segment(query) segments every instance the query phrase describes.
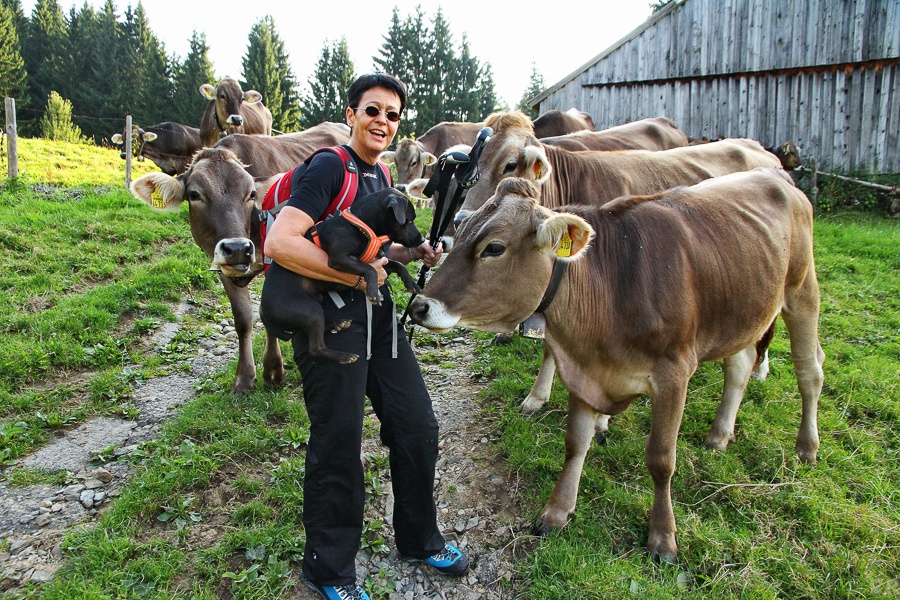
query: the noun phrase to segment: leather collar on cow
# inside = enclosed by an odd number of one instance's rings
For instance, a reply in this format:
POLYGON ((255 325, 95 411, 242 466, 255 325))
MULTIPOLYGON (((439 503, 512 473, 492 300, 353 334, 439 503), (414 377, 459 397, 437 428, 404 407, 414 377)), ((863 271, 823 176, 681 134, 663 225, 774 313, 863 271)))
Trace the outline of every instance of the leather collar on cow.
MULTIPOLYGON (((389 237, 385 235, 381 236, 376 236, 374 232, 367 224, 351 213, 349 208, 343 211, 340 215, 359 229, 368 240, 368 245, 359 260, 365 263, 369 263, 377 257, 379 251, 384 244, 391 241, 389 237)), ((318 234, 318 229, 314 226, 309 232, 312 240, 317 246, 321 248, 321 241, 318 234)))
POLYGON ((568 264, 568 261, 555 260, 553 269, 548 286, 538 307, 535 311, 537 313, 542 313, 547 309, 554 299, 568 264))
POLYGON ((216 125, 220 131, 219 137, 224 137, 228 135, 228 132, 224 126, 223 126, 218 118, 217 110, 213 106, 213 113, 216 125))

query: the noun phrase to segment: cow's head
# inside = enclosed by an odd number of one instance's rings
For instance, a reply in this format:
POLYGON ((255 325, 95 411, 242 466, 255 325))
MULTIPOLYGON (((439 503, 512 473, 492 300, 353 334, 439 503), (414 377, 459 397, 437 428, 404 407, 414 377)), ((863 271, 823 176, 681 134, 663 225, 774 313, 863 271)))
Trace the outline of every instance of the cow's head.
POLYGON ((204 84, 200 86, 200 93, 209 100, 215 102, 215 113, 218 125, 223 131, 237 129, 243 125, 243 117, 241 113, 241 103, 253 104, 262 100, 261 94, 255 90, 243 91, 239 83, 231 78, 223 78, 215 87, 210 84, 204 84))
POLYGON ((794 142, 789 140, 777 148, 776 155, 781 162, 782 166, 785 170, 790 171, 802 166, 802 159, 800 155, 801 150, 794 142))
POLYGON ((379 159, 389 165, 394 164, 397 170, 397 177, 395 181, 395 186, 402 190, 401 185, 405 185, 417 178, 422 178, 426 172, 426 168, 432 166, 437 162, 437 158, 431 153, 425 150, 424 146, 416 140, 408 138, 403 138, 397 142, 397 149, 393 151, 384 151, 379 159))
POLYGON ((594 232, 588 223, 575 214, 551 211, 538 204, 538 189, 531 181, 514 178, 504 180, 486 204, 465 219, 457 232, 455 249, 446 258, 428 283, 424 293, 416 297, 409 312, 413 322, 436 331, 445 331, 457 326, 496 332, 509 331, 532 314, 539 305, 550 280, 555 260, 573 260, 582 257, 594 232))
POLYGON ((183 174, 175 178, 162 173, 149 173, 132 182, 132 193, 155 209, 164 210, 178 210, 183 200, 189 202, 190 225, 194 240, 212 260, 211 269, 219 271, 238 285, 245 285, 263 269, 261 251, 259 247, 259 224, 258 201, 271 183, 272 178, 259 182, 254 181, 232 151, 220 148, 205 148, 196 154, 190 168, 183 174))
POLYGON ((527 179, 539 184, 548 180, 552 171, 542 144, 534 135, 530 119, 518 110, 507 113, 494 113, 485 122, 485 126, 493 129, 494 133, 486 143, 478 162, 480 178, 467 192, 462 208, 468 210, 474 210, 481 206, 491 197, 498 185, 503 179, 513 177, 527 179))
MULTIPOLYGON (((157 134, 152 132, 147 132, 136 125, 132 125, 132 156, 136 157, 141 163, 144 159, 143 151, 146 142, 151 142, 157 138, 157 134)), ((126 158, 124 146, 126 132, 125 134, 116 133, 111 138, 112 143, 119 146, 123 146, 120 156, 123 160, 126 158)))

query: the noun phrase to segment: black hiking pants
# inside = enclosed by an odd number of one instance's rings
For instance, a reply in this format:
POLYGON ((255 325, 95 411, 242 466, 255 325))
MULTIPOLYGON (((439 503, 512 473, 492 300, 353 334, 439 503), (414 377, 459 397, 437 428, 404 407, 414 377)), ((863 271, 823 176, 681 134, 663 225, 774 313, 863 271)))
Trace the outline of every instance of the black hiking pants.
POLYGON ((329 360, 312 361, 306 352, 308 341, 302 332, 293 337, 294 356, 301 374, 306 407, 311 424, 306 458, 303 519, 306 537, 302 576, 321 585, 347 585, 356 582, 355 557, 360 547, 365 503, 364 472, 360 456, 365 396, 369 397, 380 424, 380 440, 388 447, 393 491, 395 499, 393 521, 397 550, 401 555, 421 559, 441 551, 445 542, 437 527, 434 497, 434 478, 438 447, 438 426, 420 368, 402 330, 397 331, 395 308, 386 285, 381 287, 384 303, 371 309, 371 357, 367 359, 368 334, 367 299, 362 292, 350 290, 340 294, 345 305, 339 309, 328 295, 323 301, 326 327, 340 320, 351 319, 351 327, 335 333, 326 330, 325 343, 332 349, 359 354, 359 360, 346 366, 329 360), (392 357, 395 342, 397 357, 392 357))

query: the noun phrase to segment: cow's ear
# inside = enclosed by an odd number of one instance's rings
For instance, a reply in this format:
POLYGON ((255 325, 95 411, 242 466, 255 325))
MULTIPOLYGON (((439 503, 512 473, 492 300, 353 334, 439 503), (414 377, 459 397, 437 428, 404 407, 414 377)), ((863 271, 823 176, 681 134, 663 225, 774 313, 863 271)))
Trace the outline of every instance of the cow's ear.
POLYGON ((149 173, 133 181, 131 185, 132 194, 152 207, 159 210, 177 211, 184 197, 185 191, 185 183, 179 178, 174 178, 163 173, 149 173))
POLYGON ((552 169, 544 151, 540 146, 526 146, 524 154, 527 176, 538 183, 543 183, 549 179, 552 169))
POLYGON ((216 93, 216 88, 210 84, 207 83, 200 86, 199 90, 202 96, 203 96, 209 100, 215 99, 216 93))
POLYGON ((143 141, 146 142, 151 142, 157 139, 157 134, 153 132, 145 132, 143 135, 143 141))
POLYGON ((583 219, 576 215, 568 213, 554 213, 539 225, 536 236, 536 243, 543 252, 550 254, 561 260, 574 260, 583 256, 594 234, 593 228, 583 219))
POLYGON ((424 152, 422 155, 422 161, 425 166, 429 166, 435 164, 438 160, 436 156, 429 152, 424 152))
POLYGON ((262 101, 262 95, 258 91, 254 90, 249 90, 243 93, 243 100, 249 104, 253 104, 262 101))
POLYGON ((380 161, 386 163, 384 164, 390 165, 394 164, 395 160, 395 151, 383 151, 379 157, 380 161))
POLYGON ((423 178, 417 178, 406 185, 406 191, 409 196, 420 198, 427 198, 424 194, 424 190, 429 182, 429 179, 423 178))
POLYGON ((111 138, 111 141, 113 144, 120 145, 123 143, 124 139, 122 134, 116 133, 118 134, 114 134, 111 138))

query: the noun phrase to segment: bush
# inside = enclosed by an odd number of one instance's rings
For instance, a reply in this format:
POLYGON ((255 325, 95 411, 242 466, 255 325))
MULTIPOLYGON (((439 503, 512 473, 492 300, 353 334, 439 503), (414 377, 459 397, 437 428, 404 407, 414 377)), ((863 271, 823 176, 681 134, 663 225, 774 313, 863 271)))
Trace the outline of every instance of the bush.
POLYGON ((91 142, 82 133, 79 127, 72 122, 72 102, 61 97, 56 91, 51 91, 49 95, 45 114, 41 119, 41 132, 43 138, 58 141, 82 144, 87 144, 91 142))

